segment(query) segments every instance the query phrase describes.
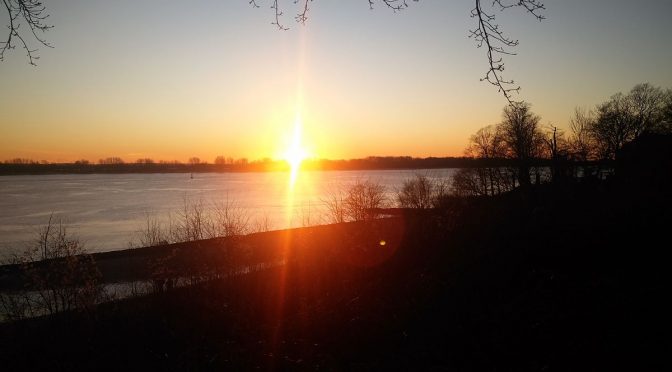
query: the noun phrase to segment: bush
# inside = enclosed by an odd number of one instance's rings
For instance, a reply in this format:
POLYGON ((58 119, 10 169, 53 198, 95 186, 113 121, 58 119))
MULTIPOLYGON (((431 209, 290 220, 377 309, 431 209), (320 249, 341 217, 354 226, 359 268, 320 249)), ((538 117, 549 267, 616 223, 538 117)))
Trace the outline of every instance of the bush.
POLYGON ((402 188, 398 193, 397 196, 398 203, 401 208, 424 209, 428 209, 434 206, 437 198, 446 193, 446 187, 444 182, 438 182, 423 175, 415 175, 415 177, 404 181, 402 188))
POLYGON ((100 283, 101 275, 92 255, 87 254, 79 239, 69 234, 67 227, 61 220, 53 221, 53 214, 47 224, 38 230, 36 243, 20 256, 15 257, 14 263, 19 265, 24 285, 24 289, 15 293, 3 293, 0 297, 0 303, 7 317, 13 319, 46 314, 54 314, 77 309, 82 310, 90 309, 103 299, 104 291, 100 283))
POLYGON ((387 204, 385 193, 385 188, 381 184, 370 181, 358 181, 348 189, 344 204, 345 213, 348 218, 353 221, 360 221, 372 219, 376 217, 375 209, 384 208, 387 204))
MULTIPOLYGON (((207 205, 201 200, 193 202, 185 198, 183 202, 183 207, 174 215, 168 214, 168 221, 166 225, 162 224, 159 218, 150 213, 146 213, 144 223, 135 233, 134 239, 128 243, 130 247, 145 247, 163 245, 171 243, 184 242, 221 237, 228 237, 244 235, 251 231, 250 215, 246 210, 227 197, 220 201, 215 201, 207 205)), ((266 221, 266 229, 270 223, 266 221)))
POLYGON ((368 180, 366 181, 357 181, 346 188, 342 187, 335 192, 330 193, 328 197, 322 200, 326 206, 327 219, 332 223, 339 223, 349 221, 360 221, 374 219, 377 215, 376 211, 387 206, 387 198, 385 194, 385 186, 368 180))

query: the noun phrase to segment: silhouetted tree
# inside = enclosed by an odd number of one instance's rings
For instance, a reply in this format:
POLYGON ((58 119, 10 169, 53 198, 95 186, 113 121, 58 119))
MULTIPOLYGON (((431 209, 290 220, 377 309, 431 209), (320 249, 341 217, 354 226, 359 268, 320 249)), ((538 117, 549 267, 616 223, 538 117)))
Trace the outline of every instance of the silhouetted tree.
POLYGON ((557 127, 550 124, 550 127, 548 131, 542 134, 542 139, 544 146, 543 150, 545 157, 551 160, 551 164, 550 168, 551 174, 551 181, 556 182, 565 177, 568 176, 566 162, 569 156, 569 145, 565 138, 564 132, 557 127))
MULTIPOLYGON (((470 137, 470 141, 465 153, 466 156, 482 159, 494 159, 506 157, 506 145, 503 140, 503 135, 500 127, 492 126, 493 125, 479 129, 476 133, 470 137)), ((501 167, 489 166, 469 172, 469 176, 478 178, 474 182, 480 182, 479 189, 484 190, 491 195, 508 190, 510 185, 509 178, 505 173, 501 167)), ((467 177, 466 173, 460 176, 467 177)))
POLYGON ((469 196, 487 196, 489 191, 488 192, 487 182, 484 182, 484 174, 482 169, 476 168, 460 168, 453 176, 451 187, 452 193, 456 196, 462 197, 469 196))
POLYGON ((247 210, 235 201, 230 199, 226 196, 223 200, 214 202, 212 204, 206 225, 207 236, 212 238, 217 237, 227 237, 244 235, 250 232, 250 216, 247 210))
POLYGON ((570 156, 574 161, 584 162, 592 159, 595 157, 596 145, 591 133, 591 129, 595 121, 595 115, 592 111, 588 111, 582 108, 576 107, 574 114, 570 119, 569 124, 570 133, 568 139, 568 145, 570 156))
POLYGON ((404 181, 402 188, 397 194, 397 200, 401 208, 426 209, 431 208, 433 205, 435 191, 436 187, 433 181, 429 178, 427 176, 416 174, 414 178, 410 179, 404 181))
POLYGON ((188 159, 188 163, 191 165, 196 165, 201 164, 201 162, 200 158, 196 157, 192 157, 188 159))
POLYGON ((666 95, 660 88, 646 83, 637 85, 626 95, 619 92, 611 97, 608 101, 597 106, 597 118, 592 126, 592 133, 601 157, 607 159, 614 159, 618 151, 627 143, 634 140, 644 133, 664 130, 665 113, 667 100, 666 95))
POLYGON ((129 242, 129 248, 138 247, 136 248, 156 246, 167 244, 170 240, 170 231, 166 231, 161 221, 155 215, 145 211, 145 222, 135 231, 133 240, 129 242))
POLYGON ((662 117, 660 123, 658 127, 658 131, 662 133, 668 133, 666 134, 672 133, 672 89, 666 89, 664 97, 664 102, 662 112, 662 117))
POLYGON ((503 140, 505 144, 508 157, 515 159, 518 168, 517 175, 519 184, 524 187, 531 185, 530 176, 530 168, 532 159, 539 155, 543 141, 543 136, 539 129, 539 125, 540 117, 533 113, 529 103, 524 102, 506 106, 503 111, 503 120, 499 125, 503 140))
POLYGON ((345 206, 346 194, 344 189, 340 187, 328 191, 325 195, 321 200, 325 207, 326 208, 325 217, 328 223, 342 223, 346 221, 346 210, 345 206))
POLYGON ((12 319, 19 319, 27 315, 34 316, 48 314, 53 314, 76 309, 89 309, 96 305, 103 297, 103 288, 100 284, 101 276, 93 257, 87 253, 79 239, 72 235, 63 221, 51 215, 47 224, 38 229, 35 242, 22 255, 15 258, 15 263, 19 264, 25 281, 26 289, 23 295, 13 295, 13 300, 5 295, 0 295, 0 306, 8 310, 6 305, 11 305, 22 313, 10 314, 12 319), (16 300, 23 302, 22 306, 17 306, 16 300))
POLYGON ((348 188, 343 203, 343 210, 347 218, 352 221, 359 221, 371 219, 375 217, 375 210, 386 207, 387 203, 384 185, 370 181, 357 181, 348 188))
POLYGON ((103 159, 99 159, 98 163, 100 164, 109 165, 113 165, 124 164, 124 162, 121 158, 117 157, 110 157, 103 159))
POLYGON ((660 87, 656 87, 648 83, 645 83, 634 86, 628 95, 633 113, 635 138, 646 132, 655 132, 661 120, 662 122, 665 102, 665 93, 660 87))
POLYGON ((12 158, 14 159, 6 160, 3 162, 6 164, 16 164, 25 165, 38 164, 38 162, 32 159, 22 158, 12 158))

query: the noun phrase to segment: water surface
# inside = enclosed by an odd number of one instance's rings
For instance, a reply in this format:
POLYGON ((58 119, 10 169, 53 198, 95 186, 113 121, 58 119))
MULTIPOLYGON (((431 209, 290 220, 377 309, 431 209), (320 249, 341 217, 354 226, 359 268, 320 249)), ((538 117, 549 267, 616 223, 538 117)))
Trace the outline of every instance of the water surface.
POLYGON ((287 172, 246 173, 201 173, 189 174, 109 174, 4 176, 0 177, 0 257, 25 249, 34 239, 39 226, 47 223, 51 214, 67 221, 71 232, 77 235, 90 252, 125 249, 148 215, 166 218, 183 208, 185 200, 189 203, 202 202, 206 205, 227 200, 236 204, 249 214, 252 227, 266 220, 273 229, 325 223, 324 202, 328 195, 354 182, 368 180, 382 184, 391 203, 404 181, 419 173, 433 178, 450 179, 455 169, 434 169, 429 170, 357 171, 321 171, 301 172, 294 186, 290 187, 287 172))

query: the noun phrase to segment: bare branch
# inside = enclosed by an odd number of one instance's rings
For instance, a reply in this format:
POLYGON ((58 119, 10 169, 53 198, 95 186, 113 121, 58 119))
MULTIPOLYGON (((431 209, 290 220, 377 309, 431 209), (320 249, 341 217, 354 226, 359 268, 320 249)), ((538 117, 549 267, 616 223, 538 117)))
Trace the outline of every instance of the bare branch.
MULTIPOLYGON (((481 0, 475 0, 475 6, 471 13, 471 17, 477 19, 477 27, 470 31, 469 37, 475 40, 479 48, 485 45, 487 48, 487 55, 489 67, 486 74, 480 81, 486 81, 498 88, 498 91, 502 93, 511 106, 520 103, 513 100, 511 96, 513 92, 519 93, 520 86, 514 86, 514 81, 504 79, 502 75, 504 68, 503 55, 516 55, 510 50, 519 44, 518 40, 512 39, 505 35, 500 28, 499 24, 495 23, 496 18, 494 14, 486 12, 483 8, 481 0)), ((516 7, 522 7, 540 21, 545 17, 538 12, 545 10, 544 5, 537 0, 520 0, 509 3, 507 3, 502 0, 493 0, 492 7, 498 6, 501 11, 516 7)))
MULTIPOLYGON (((307 16, 309 9, 308 4, 313 0, 300 0, 304 2, 303 3, 299 13, 295 16, 295 20, 299 23, 304 24, 307 20, 307 16)), ((299 0, 295 0, 295 4, 296 4, 300 1, 299 0)))
MULTIPOLYGON (((396 12, 408 7, 406 0, 381 0, 381 2, 389 8, 396 12)), ((373 9, 375 1, 376 0, 368 0, 370 9, 373 9)), ((416 2, 419 0, 412 0, 416 2)))
POLYGON ((0 42, 0 61, 3 61, 7 51, 15 48, 15 43, 18 43, 26 52, 30 65, 36 65, 35 61, 40 58, 35 54, 38 49, 31 49, 21 30, 21 25, 26 25, 37 42, 48 47, 52 47, 40 34, 45 32, 53 27, 44 23, 49 14, 45 14, 46 7, 38 0, 1 0, 8 15, 7 36, 4 42, 0 42))
POLYGON ((275 21, 270 24, 276 25, 280 30, 287 30, 290 28, 283 26, 280 22, 280 18, 283 14, 278 5, 278 0, 273 0, 271 7, 275 12, 275 21))
MULTIPOLYGON (((502 75, 504 68, 503 55, 516 55, 512 50, 518 45, 518 40, 511 39, 501 30, 500 25, 496 23, 496 17, 493 11, 486 11, 483 6, 483 0, 475 0, 475 5, 471 12, 471 17, 477 19, 477 27, 469 32, 469 37, 475 39, 478 48, 485 46, 487 50, 488 69, 481 81, 486 81, 497 87, 511 105, 517 104, 512 98, 512 92, 519 92, 520 87, 514 85, 514 81, 504 79, 502 75)), ((53 47, 41 35, 54 26, 44 23, 48 16, 45 12, 46 8, 40 0, 1 0, 8 15, 7 34, 5 41, 0 42, 0 61, 3 61, 7 51, 15 48, 15 44, 19 44, 25 51, 30 64, 34 65, 39 56, 36 55, 37 49, 31 47, 25 37, 25 31, 20 30, 21 25, 26 25, 33 37, 38 43, 48 47, 53 47)), ((490 7, 502 11, 512 8, 521 8, 540 21, 546 18, 540 13, 546 9, 541 0, 492 0, 490 7)), ((309 3, 314 0, 293 0, 294 5, 299 8, 294 18, 297 23, 305 24, 310 10, 309 3)), ((271 7, 274 11, 274 21, 270 23, 282 31, 290 29, 281 22, 281 18, 284 14, 278 0, 271 0, 271 7)), ((386 7, 396 12, 408 8, 408 0, 378 0, 386 7)), ((258 0, 247 0, 252 7, 259 8, 258 0)), ((367 0, 370 8, 374 7, 376 0, 367 0)))

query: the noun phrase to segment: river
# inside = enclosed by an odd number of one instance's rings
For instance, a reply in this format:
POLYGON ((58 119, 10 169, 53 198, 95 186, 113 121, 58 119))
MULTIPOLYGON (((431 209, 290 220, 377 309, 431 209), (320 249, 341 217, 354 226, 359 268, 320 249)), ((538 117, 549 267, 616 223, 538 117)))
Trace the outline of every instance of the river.
POLYGON ((163 221, 176 214, 186 205, 200 202, 206 206, 227 201, 242 209, 249 218, 249 229, 254 230, 256 226, 266 225, 273 229, 326 223, 324 201, 331 194, 355 182, 368 180, 384 185, 388 201, 394 205, 396 194, 406 180, 418 173, 432 178, 450 180, 456 169, 433 169, 429 170, 326 171, 301 171, 294 185, 290 185, 288 172, 242 173, 145 174, 86 174, 11 176, 0 176, 0 259, 25 250, 35 239, 40 226, 47 223, 51 215, 66 222, 70 233, 78 237, 89 252, 111 251, 127 248, 150 215, 163 221))

